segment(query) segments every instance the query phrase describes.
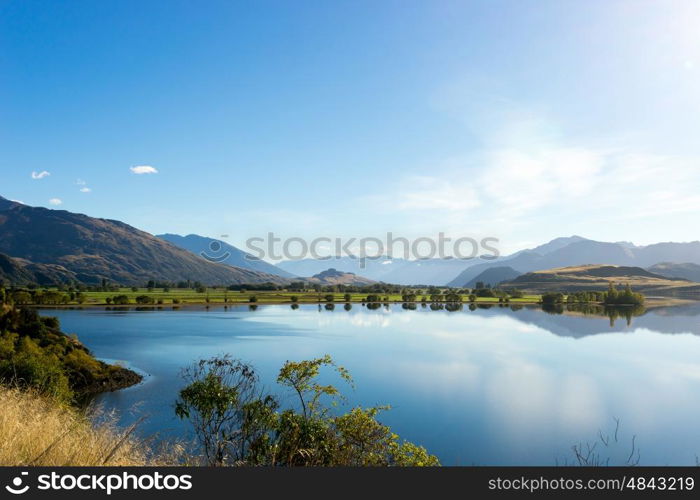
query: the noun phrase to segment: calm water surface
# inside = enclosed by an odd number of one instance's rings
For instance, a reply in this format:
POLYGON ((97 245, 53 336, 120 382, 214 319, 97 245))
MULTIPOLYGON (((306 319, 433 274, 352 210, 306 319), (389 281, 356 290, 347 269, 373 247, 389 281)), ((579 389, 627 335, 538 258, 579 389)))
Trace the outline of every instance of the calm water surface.
POLYGON ((641 464, 693 465, 700 452, 700 305, 654 309, 628 323, 623 318, 611 326, 608 317, 548 314, 535 307, 515 311, 499 308, 455 311, 405 310, 399 305, 372 311, 356 303, 349 312, 340 305, 333 312, 314 306, 261 306, 252 311, 245 307, 151 311, 59 310, 42 313, 59 317, 65 332, 75 333, 100 358, 124 361, 147 374, 144 384, 99 397, 102 404, 120 411, 125 425, 145 414, 150 416, 141 431, 148 435, 185 436, 188 428, 174 417, 173 405, 180 387, 179 369, 197 359, 227 353, 256 365, 267 388, 277 392, 274 380, 283 361, 306 359, 328 353, 352 372, 357 388, 348 392, 350 405, 391 404, 394 408, 380 419, 408 440, 424 445, 445 464, 512 464, 551 465, 572 460, 572 444, 596 440, 599 430, 611 435, 615 428, 614 417, 620 420, 619 442, 599 450, 614 463, 626 460, 635 434, 641 464))

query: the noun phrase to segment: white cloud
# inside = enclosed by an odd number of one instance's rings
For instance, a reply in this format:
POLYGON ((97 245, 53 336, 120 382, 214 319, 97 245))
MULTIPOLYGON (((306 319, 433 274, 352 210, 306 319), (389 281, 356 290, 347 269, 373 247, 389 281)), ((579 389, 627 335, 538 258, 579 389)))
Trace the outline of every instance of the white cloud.
POLYGON ((515 242, 531 241, 541 242, 563 234, 581 234, 596 239, 615 241, 625 239, 647 244, 661 240, 687 240, 687 230, 700 214, 700 155, 679 155, 657 154, 640 145, 632 145, 623 138, 607 138, 603 145, 593 140, 565 139, 545 120, 515 120, 515 124, 507 121, 503 126, 504 133, 497 139, 482 138, 482 150, 426 165, 416 165, 401 178, 378 193, 362 199, 373 211, 399 224, 410 223, 407 232, 433 234, 439 230, 454 237, 465 235, 495 236, 501 239, 501 251, 507 253, 530 246, 515 242))
POLYGON ((453 216, 455 212, 484 220, 493 220, 504 217, 514 220, 540 214, 562 215, 567 212, 591 215, 611 208, 616 217, 642 218, 651 215, 674 214, 684 212, 700 212, 700 198, 695 187, 700 185, 700 158, 563 147, 552 145, 529 151, 509 149, 499 150, 480 155, 480 160, 465 161, 461 166, 439 166, 433 170, 441 171, 440 177, 408 176, 394 185, 393 194, 384 197, 382 208, 394 207, 392 210, 418 212, 432 209, 453 216))
POLYGON ((44 171, 39 172, 33 171, 31 174, 32 179, 39 180, 51 175, 50 172, 44 170, 44 171))
POLYGON ((82 187, 80 190, 80 192, 85 193, 89 193, 91 192, 91 188, 87 187, 82 187))
POLYGON ((85 181, 81 179, 77 179, 76 181, 76 185, 82 186, 86 185, 86 183, 85 181))
POLYGON ((132 173, 140 175, 145 174, 157 174, 158 170, 152 166, 146 165, 141 165, 139 166, 134 166, 129 168, 132 172, 132 173))
POLYGON ((61 205, 63 203, 61 199, 57 198, 52 198, 48 200, 49 204, 55 206, 61 205))

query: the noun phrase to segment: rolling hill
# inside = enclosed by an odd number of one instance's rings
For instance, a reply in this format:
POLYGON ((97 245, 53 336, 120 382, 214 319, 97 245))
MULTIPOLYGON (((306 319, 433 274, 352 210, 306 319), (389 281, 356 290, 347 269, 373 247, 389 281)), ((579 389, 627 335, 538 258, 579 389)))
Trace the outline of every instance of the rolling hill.
POLYGON ((305 279, 310 283, 324 285, 352 285, 361 286, 376 283, 375 281, 359 276, 353 273, 340 271, 332 268, 305 279))
POLYGON ((669 262, 662 262, 648 268, 647 269, 651 272, 670 278, 681 278, 696 282, 700 282, 700 265, 692 263, 682 263, 678 264, 669 262))
POLYGON ((500 266, 498 267, 488 268, 478 275, 465 285, 468 288, 474 288, 478 282, 490 285, 494 287, 498 285, 499 283, 512 280, 523 274, 508 266, 500 266))
POLYGON ((505 288, 511 287, 538 293, 553 291, 569 292, 587 290, 594 290, 603 291, 608 288, 609 284, 621 285, 630 284, 634 290, 648 294, 653 294, 667 296, 694 296, 700 294, 700 284, 681 279, 669 278, 653 273, 640 267, 603 265, 583 265, 549 269, 526 273, 512 280, 500 284, 505 288))
POLYGON ((208 284, 223 284, 288 281, 279 276, 210 262, 174 245, 119 221, 94 218, 81 214, 24 205, 0 197, 0 252, 11 257, 16 264, 37 276, 39 271, 64 269, 73 274, 75 280, 86 283, 99 283, 103 278, 115 283, 130 285, 142 284, 151 279, 169 281, 198 281, 208 284))

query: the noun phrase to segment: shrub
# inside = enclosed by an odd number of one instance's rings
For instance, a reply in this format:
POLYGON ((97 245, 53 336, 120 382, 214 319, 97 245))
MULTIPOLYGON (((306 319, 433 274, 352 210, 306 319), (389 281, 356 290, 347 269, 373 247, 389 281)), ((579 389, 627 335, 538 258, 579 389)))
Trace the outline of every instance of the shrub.
POLYGON ((135 298, 136 303, 141 305, 154 304, 155 302, 154 298, 148 295, 140 295, 135 298))
POLYGON ((321 384, 316 380, 323 369, 331 369, 343 380, 352 385, 352 379, 345 369, 335 364, 329 355, 319 358, 299 362, 287 361, 280 371, 276 381, 296 396, 298 405, 280 411, 280 404, 276 397, 266 394, 259 386, 259 380, 252 366, 226 356, 200 361, 182 373, 188 385, 181 391, 175 407, 177 416, 190 421, 209 465, 356 466, 414 466, 439 465, 438 459, 419 446, 403 441, 386 426, 377 421, 377 415, 389 407, 357 408, 340 415, 330 410, 344 398, 336 386, 321 384))

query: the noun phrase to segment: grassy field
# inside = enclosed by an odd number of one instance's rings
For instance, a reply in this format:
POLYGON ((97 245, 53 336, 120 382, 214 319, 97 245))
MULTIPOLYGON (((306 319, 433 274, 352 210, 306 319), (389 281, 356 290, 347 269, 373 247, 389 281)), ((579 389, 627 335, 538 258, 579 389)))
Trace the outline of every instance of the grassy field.
POLYGON ((180 462, 181 450, 174 447, 166 452, 154 454, 147 443, 132 434, 133 429, 119 429, 112 418, 105 414, 99 418, 35 393, 0 386, 0 466, 95 466, 99 465, 116 466, 175 465, 180 462))
MULTIPOLYGON (((219 288, 210 288, 203 292, 199 292, 193 289, 181 289, 173 288, 168 290, 140 288, 135 291, 130 288, 122 288, 118 291, 84 292, 85 302, 81 305, 109 305, 107 299, 119 295, 126 295, 129 300, 129 305, 137 305, 136 297, 146 295, 154 300, 155 305, 234 304, 247 304, 252 303, 267 304, 293 303, 296 299, 297 303, 326 303, 328 294, 333 296, 333 302, 341 303, 346 302, 344 293, 274 291, 230 291, 219 288), (256 301, 251 301, 251 297, 255 297, 256 301)), ((522 298, 511 298, 510 303, 537 303, 540 299, 540 295, 526 295, 522 298)), ((367 293, 350 293, 350 302, 357 303, 366 301, 367 293)), ((403 302, 401 294, 379 294, 383 302, 386 296, 389 302, 403 302)), ((477 298, 477 303, 498 303, 498 298, 484 298, 477 298)), ((468 302, 468 295, 462 295, 463 302, 468 302)), ((418 294, 416 302, 420 302, 423 296, 418 294)), ((426 295, 426 300, 430 303, 430 298, 426 295)), ((78 304, 73 300, 72 305, 78 304)))

